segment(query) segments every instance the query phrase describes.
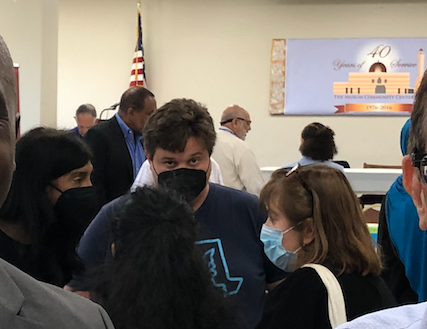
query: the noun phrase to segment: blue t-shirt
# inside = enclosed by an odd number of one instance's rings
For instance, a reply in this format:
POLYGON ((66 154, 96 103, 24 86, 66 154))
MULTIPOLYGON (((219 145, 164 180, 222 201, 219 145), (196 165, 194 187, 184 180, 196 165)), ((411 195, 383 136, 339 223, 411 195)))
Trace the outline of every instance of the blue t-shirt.
MULTIPOLYGON (((211 272, 213 284, 222 289, 226 297, 236 295, 247 328, 254 328, 261 318, 265 295, 265 285, 285 278, 285 273, 273 265, 266 256, 263 250, 263 245, 259 238, 262 225, 266 219, 266 215, 258 210, 258 198, 251 194, 211 183, 207 198, 196 212, 196 218, 200 224, 199 238, 197 242, 204 250, 204 256, 211 272)), ((128 196, 124 195, 105 205, 87 229, 80 242, 78 252, 88 269, 101 264, 112 257, 110 246, 112 239, 110 225, 128 196)), ((68 284, 74 288, 81 288, 82 278, 76 278, 68 284)))

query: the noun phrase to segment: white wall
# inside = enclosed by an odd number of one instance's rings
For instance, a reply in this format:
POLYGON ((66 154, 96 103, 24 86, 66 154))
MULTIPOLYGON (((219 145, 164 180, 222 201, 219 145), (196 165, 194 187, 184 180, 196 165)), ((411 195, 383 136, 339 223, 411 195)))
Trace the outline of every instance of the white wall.
POLYGON ((60 7, 59 20, 58 75, 58 127, 75 127, 74 117, 75 111, 80 104, 92 103, 99 111, 119 101, 121 94, 128 88, 132 61, 136 39, 137 13, 136 1, 130 0, 63 0, 60 7))
POLYGON ((7 43, 14 61, 20 65, 20 99, 21 121, 21 132, 41 124, 51 126, 56 125, 57 117, 56 99, 57 87, 57 68, 58 10, 59 0, 0 0, 0 33, 7 43))
MULTIPOLYGON (((298 158, 299 135, 304 126, 313 121, 319 121, 334 128, 339 152, 337 159, 347 159, 353 167, 359 167, 363 162, 395 164, 400 163, 399 133, 406 117, 271 117, 268 113, 270 51, 272 38, 334 38, 357 37, 421 37, 426 36, 424 13, 427 9, 426 3, 393 3, 370 4, 357 1, 336 1, 331 4, 287 4, 287 0, 278 1, 258 0, 142 0, 142 8, 149 88, 155 93, 159 105, 175 97, 190 97, 206 104, 217 123, 224 107, 231 103, 236 103, 246 108, 251 114, 254 123, 247 140, 255 151, 261 166, 284 164, 298 158)), ((59 127, 72 127, 75 108, 82 103, 91 102, 100 110, 116 102, 127 87, 135 39, 136 17, 136 0, 61 0, 59 10, 58 72, 58 106, 57 121, 59 127)), ((23 79, 21 85, 29 82, 23 79)))
POLYGON ((0 33, 6 42, 8 46, 14 62, 20 64, 20 104, 22 117, 21 122, 21 128, 26 130, 33 126, 40 124, 40 91, 42 44, 42 13, 41 0, 15 2, 6 0, 0 0, 0 33))

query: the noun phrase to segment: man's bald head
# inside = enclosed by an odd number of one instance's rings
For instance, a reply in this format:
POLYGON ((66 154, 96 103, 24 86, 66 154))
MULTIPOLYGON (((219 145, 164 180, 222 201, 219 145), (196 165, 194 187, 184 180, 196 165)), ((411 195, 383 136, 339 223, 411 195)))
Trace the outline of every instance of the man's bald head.
POLYGON ((221 118, 221 122, 220 120, 221 125, 226 127, 233 131, 239 139, 245 140, 246 135, 251 128, 251 122, 249 113, 241 107, 237 105, 229 105, 223 112, 221 118))
POLYGON ((11 179, 14 167, 15 126, 16 110, 16 102, 15 79, 13 68, 13 63, 8 49, 2 37, 0 35, 0 206, 2 205, 7 195, 8 190, 10 186, 11 179))

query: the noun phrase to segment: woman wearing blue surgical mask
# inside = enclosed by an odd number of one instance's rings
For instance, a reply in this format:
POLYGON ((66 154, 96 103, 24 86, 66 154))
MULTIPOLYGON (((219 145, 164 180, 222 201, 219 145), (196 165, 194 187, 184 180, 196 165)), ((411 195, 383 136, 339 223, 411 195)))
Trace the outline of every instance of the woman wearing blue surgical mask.
POLYGON ((292 273, 269 294, 265 304, 262 319, 256 328, 294 328, 315 329, 331 328, 329 318, 327 289, 317 273, 312 267, 302 267, 309 263, 320 264, 328 268, 338 280, 344 299, 346 318, 350 320, 361 315, 384 308, 395 305, 394 298, 379 275, 382 268, 379 256, 375 252, 372 240, 363 217, 360 205, 345 176, 340 170, 324 165, 315 164, 302 167, 295 166, 291 171, 280 169, 275 172, 262 191, 260 197, 260 205, 268 212, 269 216, 261 231, 261 237, 266 255, 277 267, 292 273))

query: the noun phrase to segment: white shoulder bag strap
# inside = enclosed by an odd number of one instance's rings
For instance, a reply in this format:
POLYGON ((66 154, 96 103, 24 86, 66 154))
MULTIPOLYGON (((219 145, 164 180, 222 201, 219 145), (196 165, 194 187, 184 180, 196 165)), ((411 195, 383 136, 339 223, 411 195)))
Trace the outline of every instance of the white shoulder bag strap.
POLYGON ((333 273, 329 269, 322 265, 318 264, 307 264, 302 267, 310 267, 316 270, 317 273, 323 282, 327 290, 328 294, 328 305, 329 317, 330 323, 332 328, 335 328, 341 324, 347 322, 345 304, 343 295, 341 287, 337 279, 333 273))

